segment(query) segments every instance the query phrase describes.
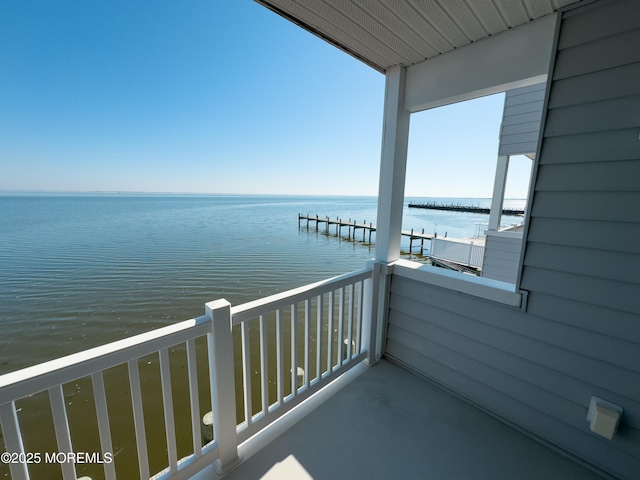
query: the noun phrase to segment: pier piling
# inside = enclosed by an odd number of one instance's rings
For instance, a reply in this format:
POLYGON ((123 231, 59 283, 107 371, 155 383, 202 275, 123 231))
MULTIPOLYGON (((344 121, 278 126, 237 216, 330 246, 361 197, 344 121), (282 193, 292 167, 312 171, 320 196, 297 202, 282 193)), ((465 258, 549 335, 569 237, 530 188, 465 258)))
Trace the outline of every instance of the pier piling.
MULTIPOLYGON (((330 231, 330 225, 336 224, 336 235, 341 236, 343 227, 347 227, 347 235, 348 239, 356 241, 356 229, 362 229, 362 242, 364 243, 368 240, 368 244, 372 244, 373 234, 377 229, 372 222, 367 223, 366 219, 361 223, 351 219, 345 221, 338 216, 333 221, 328 215, 323 218, 316 214, 315 216, 299 214, 298 223, 300 225, 302 220, 306 221, 306 227, 309 228, 309 222, 315 222, 315 230, 319 232, 319 224, 325 222, 325 231, 328 235, 330 231)), ((426 234, 423 227, 422 233, 418 233, 413 230, 409 231, 402 231, 403 236, 409 237, 410 241, 410 251, 412 251, 414 240, 420 240, 420 255, 424 254, 424 240, 430 240, 435 236, 426 234)))

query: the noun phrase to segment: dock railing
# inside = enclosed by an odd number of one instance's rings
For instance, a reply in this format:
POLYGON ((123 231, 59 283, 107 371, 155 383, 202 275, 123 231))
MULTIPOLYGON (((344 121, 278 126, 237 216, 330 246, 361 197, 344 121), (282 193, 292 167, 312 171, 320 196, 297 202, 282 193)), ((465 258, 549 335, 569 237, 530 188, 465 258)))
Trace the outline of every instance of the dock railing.
MULTIPOLYGON (((6 449, 2 457, 9 465, 12 480, 28 480, 31 470, 50 460, 59 465, 64 480, 77 479, 75 452, 86 452, 86 446, 73 444, 74 424, 69 422, 65 386, 82 378, 91 382, 96 416, 81 421, 97 424, 100 452, 96 452, 108 480, 117 479, 111 431, 115 406, 108 401, 110 384, 103 379, 106 371, 126 365, 140 478, 169 479, 188 478, 213 463, 221 473, 238 463, 238 445, 262 429, 342 374, 368 357, 371 327, 367 303, 372 290, 372 267, 233 307, 225 299, 206 303, 206 315, 0 376, 0 425, 6 449), (164 468, 150 467, 147 441, 149 425, 145 410, 149 403, 160 400, 143 395, 141 385, 147 381, 140 373, 139 365, 151 355, 156 355, 159 360, 161 396, 168 465, 164 468), (17 402, 47 391, 57 446, 57 457, 47 458, 25 450, 25 439, 42 433, 21 430, 20 419, 32 414, 25 408, 16 408, 17 402), (185 346, 190 412, 177 418, 174 411, 174 392, 169 350, 185 346), (210 408, 213 418, 213 439, 203 445, 200 419, 210 408), (184 451, 186 445, 177 445, 176 428, 191 430, 188 449, 191 453, 179 459, 178 451, 184 451), (197 357, 205 353, 208 375, 204 381, 198 371, 197 357), (210 406, 199 401, 205 388, 210 390, 210 406), (197 351, 196 342, 206 338, 206 352, 197 351), (151 478, 150 469, 160 471, 151 478), (181 421, 188 425, 176 425, 181 421)), ((126 472, 127 477, 135 477, 135 472, 126 472)))
POLYGON ((459 264, 478 268, 482 267, 484 251, 484 246, 471 243, 448 240, 449 239, 433 238, 431 242, 431 255, 433 258, 447 260, 459 264))

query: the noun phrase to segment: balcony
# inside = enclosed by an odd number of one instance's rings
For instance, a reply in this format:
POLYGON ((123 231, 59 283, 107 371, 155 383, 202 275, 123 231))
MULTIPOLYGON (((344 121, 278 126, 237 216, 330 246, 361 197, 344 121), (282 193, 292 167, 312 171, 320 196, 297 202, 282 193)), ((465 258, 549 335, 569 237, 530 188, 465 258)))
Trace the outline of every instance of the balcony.
POLYGON ((372 269, 369 268, 234 307, 223 299, 208 303, 203 316, 0 376, 0 422, 5 449, 1 473, 13 479, 46 478, 76 479, 80 475, 91 478, 188 478, 214 463, 220 473, 239 463, 238 445, 258 433, 325 386, 367 358, 371 314, 365 312, 370 302, 372 269), (213 418, 213 438, 202 432, 201 418, 210 410, 213 418))

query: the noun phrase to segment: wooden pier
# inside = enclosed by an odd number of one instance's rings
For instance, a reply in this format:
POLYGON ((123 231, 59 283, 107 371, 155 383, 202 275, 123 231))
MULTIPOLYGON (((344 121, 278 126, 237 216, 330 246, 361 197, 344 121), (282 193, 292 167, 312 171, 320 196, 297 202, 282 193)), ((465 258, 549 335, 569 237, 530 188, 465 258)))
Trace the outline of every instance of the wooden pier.
MULTIPOLYGON (((372 237, 372 233, 376 231, 376 227, 371 222, 367 223, 365 219, 361 224, 354 220, 343 220, 337 217, 334 220, 327 216, 321 217, 318 215, 313 216, 309 215, 298 214, 298 224, 300 228, 302 221, 306 221, 306 228, 308 229, 310 223, 315 224, 315 230, 319 232, 321 224, 324 224, 324 231, 328 234, 332 225, 335 225, 335 236, 342 236, 342 228, 347 229, 347 238, 356 240, 356 230, 362 229, 362 242, 366 242, 368 233, 368 243, 371 243, 372 237)), ((409 237, 410 243, 408 252, 413 253, 414 241, 420 240, 415 246, 420 248, 420 254, 424 255, 424 241, 433 239, 434 235, 424 234, 424 227, 420 233, 415 232, 414 229, 401 231, 402 236, 409 237)))
MULTIPOLYGON (((484 207, 455 204, 441 204, 434 202, 428 202, 426 203, 409 203, 408 208, 415 208, 441 210, 463 212, 483 214, 490 214, 490 209, 484 207)), ((520 216, 524 215, 524 210, 516 209, 502 209, 502 215, 513 216, 520 216)))

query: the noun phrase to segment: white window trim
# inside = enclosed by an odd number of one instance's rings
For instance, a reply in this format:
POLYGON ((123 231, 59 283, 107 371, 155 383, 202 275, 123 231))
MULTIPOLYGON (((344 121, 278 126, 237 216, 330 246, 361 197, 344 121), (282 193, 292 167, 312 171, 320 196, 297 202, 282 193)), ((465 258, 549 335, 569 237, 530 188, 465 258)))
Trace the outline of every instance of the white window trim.
POLYGON ((520 308, 523 304, 523 294, 516 291, 516 285, 500 281, 466 274, 416 262, 401 259, 393 262, 392 274, 419 282, 451 290, 507 305, 520 308))

